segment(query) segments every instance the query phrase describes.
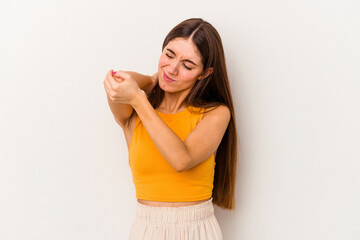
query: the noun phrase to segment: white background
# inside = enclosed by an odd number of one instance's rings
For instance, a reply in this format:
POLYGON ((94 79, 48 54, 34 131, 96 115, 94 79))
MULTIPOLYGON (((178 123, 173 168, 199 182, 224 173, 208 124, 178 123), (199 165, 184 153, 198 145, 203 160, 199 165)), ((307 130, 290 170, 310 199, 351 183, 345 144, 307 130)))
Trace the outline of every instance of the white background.
POLYGON ((177 24, 190 17, 200 17, 208 21, 216 28, 222 37, 235 107, 242 154, 239 164, 236 192, 236 211, 230 212, 216 207, 216 215, 226 240, 360 240, 360 95, 360 2, 356 0, 330 0, 174 1, 127 1, 19 0, 0 3, 0 240, 16 239, 57 240, 104 240, 127 239, 135 212, 136 198, 128 161, 127 148, 122 130, 115 122, 107 103, 103 82, 106 72, 112 69, 130 70, 152 75, 156 71, 163 40, 168 32, 177 24))

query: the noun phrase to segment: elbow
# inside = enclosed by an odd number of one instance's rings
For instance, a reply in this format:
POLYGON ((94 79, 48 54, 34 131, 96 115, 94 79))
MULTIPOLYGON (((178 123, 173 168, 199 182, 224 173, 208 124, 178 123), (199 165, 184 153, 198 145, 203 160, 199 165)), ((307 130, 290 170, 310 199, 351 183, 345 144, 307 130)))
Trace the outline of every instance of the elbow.
POLYGON ((184 167, 176 166, 177 167, 173 167, 176 172, 179 173, 184 171, 186 169, 184 167))
POLYGON ((188 170, 188 163, 191 162, 187 160, 184 160, 180 161, 176 161, 176 164, 174 164, 173 169, 178 173, 188 170))

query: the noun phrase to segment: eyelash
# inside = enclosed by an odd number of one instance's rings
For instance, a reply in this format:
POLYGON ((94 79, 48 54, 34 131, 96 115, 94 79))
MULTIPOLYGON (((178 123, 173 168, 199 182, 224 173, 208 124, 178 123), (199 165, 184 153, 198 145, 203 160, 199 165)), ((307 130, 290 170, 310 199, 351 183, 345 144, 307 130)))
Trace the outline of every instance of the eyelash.
MULTIPOLYGON (((192 68, 187 67, 183 62, 183 65, 186 69, 191 70, 192 68)), ((167 57, 171 59, 172 57, 173 56, 169 56, 171 55, 166 54, 167 57)))

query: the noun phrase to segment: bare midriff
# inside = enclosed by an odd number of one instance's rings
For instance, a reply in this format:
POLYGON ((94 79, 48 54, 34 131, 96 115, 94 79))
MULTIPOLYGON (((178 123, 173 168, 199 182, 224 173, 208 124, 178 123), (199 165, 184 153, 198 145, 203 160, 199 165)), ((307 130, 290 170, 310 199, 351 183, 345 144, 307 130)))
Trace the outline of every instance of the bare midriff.
POLYGON ((207 201, 211 198, 203 200, 198 201, 186 202, 168 202, 152 201, 140 199, 137 199, 138 202, 145 205, 157 207, 178 207, 189 206, 199 204, 207 201))

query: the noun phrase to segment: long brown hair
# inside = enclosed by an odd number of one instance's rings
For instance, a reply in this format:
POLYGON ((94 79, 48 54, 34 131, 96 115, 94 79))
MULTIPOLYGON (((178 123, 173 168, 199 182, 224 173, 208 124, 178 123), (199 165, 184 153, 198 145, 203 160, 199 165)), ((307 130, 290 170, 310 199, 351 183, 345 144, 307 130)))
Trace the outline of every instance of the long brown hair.
MULTIPOLYGON (((233 103, 229 85, 224 53, 221 39, 216 29, 209 23, 199 18, 192 18, 184 21, 173 28, 168 34, 163 42, 162 49, 174 38, 180 38, 191 39, 198 49, 202 57, 203 66, 203 70, 213 67, 213 71, 210 75, 200 81, 196 81, 194 85, 184 101, 185 104, 197 107, 205 108, 205 113, 214 109, 213 107, 224 105, 228 107, 231 113, 231 119, 220 144, 216 152, 215 161, 216 162, 215 169, 213 196, 213 202, 220 207, 227 209, 234 209, 235 205, 235 184, 237 156, 237 137, 235 117, 233 103)), ((157 84, 148 98, 153 107, 157 109, 164 97, 164 92, 157 84)))

